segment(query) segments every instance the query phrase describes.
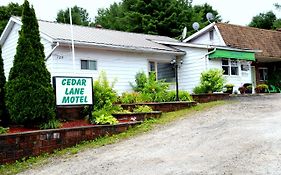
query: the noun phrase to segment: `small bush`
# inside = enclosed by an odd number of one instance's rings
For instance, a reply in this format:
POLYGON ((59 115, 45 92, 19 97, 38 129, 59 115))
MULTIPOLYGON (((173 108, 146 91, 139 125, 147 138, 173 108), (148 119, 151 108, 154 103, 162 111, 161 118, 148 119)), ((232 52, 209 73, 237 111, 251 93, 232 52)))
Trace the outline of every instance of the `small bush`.
MULTIPOLYGON (((179 100, 182 101, 193 101, 193 100, 190 94, 186 91, 179 91, 179 100)), ((167 96, 167 100, 165 101, 176 101, 176 91, 169 91, 166 96, 167 96)))
POLYGON ((105 72, 102 72, 97 81, 95 81, 93 86, 94 92, 94 110, 99 110, 105 108, 111 108, 118 98, 117 99, 117 94, 113 89, 115 82, 114 82, 110 85, 107 79, 106 74, 105 72))
POLYGON ((9 128, 5 128, 0 126, 0 134, 4 134, 8 132, 9 130, 9 128))
POLYGON ((220 69, 210 69, 210 70, 202 72, 201 74, 200 81, 200 85, 194 88, 193 92, 197 94, 200 93, 208 93, 219 92, 223 90, 223 86, 225 82, 225 80, 223 76, 223 71, 220 69))
POLYGON ((134 108, 133 112, 141 113, 144 112, 152 112, 153 111, 152 108, 146 105, 142 105, 140 106, 136 106, 136 108, 134 108))
POLYGON ((42 129, 53 129, 60 128, 62 125, 59 120, 55 119, 52 119, 48 121, 49 122, 44 123, 39 126, 41 130, 42 129))
POLYGON ((102 110, 94 111, 93 114, 93 118, 90 119, 90 122, 93 124, 100 124, 102 125, 107 124, 114 125, 112 124, 117 124, 118 122, 118 120, 111 115, 111 112, 105 109, 100 109, 102 110))
POLYGON ((144 88, 146 83, 147 83, 148 80, 146 75, 143 71, 138 73, 137 73, 135 77, 135 81, 136 85, 133 85, 131 82, 130 85, 132 86, 133 90, 137 92, 141 92, 144 88))
POLYGON ((136 103, 140 98, 140 94, 136 92, 132 92, 134 93, 123 93, 121 97, 120 98, 121 103, 126 104, 132 103, 136 103))

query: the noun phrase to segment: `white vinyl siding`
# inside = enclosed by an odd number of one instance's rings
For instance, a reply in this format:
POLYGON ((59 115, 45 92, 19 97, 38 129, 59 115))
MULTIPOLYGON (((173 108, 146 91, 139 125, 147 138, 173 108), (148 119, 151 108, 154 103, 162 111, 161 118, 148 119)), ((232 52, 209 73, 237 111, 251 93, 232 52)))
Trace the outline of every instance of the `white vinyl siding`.
POLYGON ((203 55, 207 54, 207 49, 192 48, 184 47, 177 47, 180 49, 186 51, 186 55, 182 57, 183 61, 183 63, 178 70, 179 80, 179 89, 182 90, 186 90, 190 92, 191 93, 192 92, 194 87, 198 85, 200 81, 200 77, 201 73, 205 70, 207 70, 207 61, 203 55))
POLYGON ((128 91, 132 91, 130 84, 135 82, 135 76, 138 72, 142 71, 148 74, 149 66, 149 61, 151 60, 155 61, 168 62, 172 59, 172 56, 167 54, 152 54, 136 53, 115 51, 101 50, 97 49, 85 48, 75 48, 75 64, 73 70, 73 64, 71 52, 71 47, 63 47, 59 46, 56 50, 51 58, 52 65, 51 72, 52 76, 76 76, 93 77, 94 81, 97 80, 98 76, 102 71, 106 72, 109 82, 116 82, 114 87, 119 94, 128 91), (81 60, 92 60, 97 62, 97 66, 98 70, 81 70, 81 60))
MULTIPOLYGON (((243 84, 248 83, 252 83, 251 70, 251 66, 249 62, 244 61, 240 60, 239 62, 238 60, 238 69, 239 75, 224 75, 225 79, 226 77, 227 84, 234 84, 234 91, 238 91, 238 88, 242 86, 243 84), (241 62, 244 65, 248 65, 249 69, 246 71, 242 71, 241 68, 241 62)), ((214 68, 218 68, 222 69, 222 60, 220 59, 212 59, 210 60, 209 61, 209 67, 210 69, 214 68)))
POLYGON ((209 31, 208 31, 200 36, 200 37, 194 39, 190 41, 189 42, 189 43, 196 44, 213 45, 218 45, 223 46, 224 44, 221 40, 219 36, 219 35, 215 29, 212 29, 213 33, 213 34, 209 31), (212 35, 212 39, 211 38, 210 34, 212 35))

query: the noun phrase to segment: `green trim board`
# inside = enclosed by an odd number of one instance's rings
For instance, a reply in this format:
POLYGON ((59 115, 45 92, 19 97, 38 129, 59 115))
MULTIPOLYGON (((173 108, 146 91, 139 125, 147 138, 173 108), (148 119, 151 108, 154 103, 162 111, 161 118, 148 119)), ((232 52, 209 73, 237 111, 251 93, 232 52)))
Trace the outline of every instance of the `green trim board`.
POLYGON ((216 49, 214 53, 209 54, 209 58, 212 59, 226 58, 242 60, 253 61, 255 61, 255 54, 254 52, 240 51, 224 50, 220 49, 216 49))

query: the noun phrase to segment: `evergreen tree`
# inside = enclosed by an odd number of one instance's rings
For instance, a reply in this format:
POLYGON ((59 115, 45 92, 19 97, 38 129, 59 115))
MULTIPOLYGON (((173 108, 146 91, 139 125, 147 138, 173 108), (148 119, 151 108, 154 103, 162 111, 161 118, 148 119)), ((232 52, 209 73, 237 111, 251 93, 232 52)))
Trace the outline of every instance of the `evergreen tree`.
POLYGON ((4 71, 2 55, 2 50, 0 45, 0 121, 5 122, 6 122, 8 116, 4 99, 5 95, 4 87, 6 82, 6 77, 5 79, 4 71))
POLYGON ((54 110, 55 99, 52 87, 50 83, 51 78, 44 61, 45 56, 44 53, 44 48, 40 41, 39 27, 33 7, 29 7, 29 2, 26 0, 23 5, 22 24, 15 57, 14 60, 13 66, 10 71, 8 82, 6 84, 6 104, 11 116, 11 120, 19 124, 37 124, 42 123, 54 118, 55 115, 54 110))

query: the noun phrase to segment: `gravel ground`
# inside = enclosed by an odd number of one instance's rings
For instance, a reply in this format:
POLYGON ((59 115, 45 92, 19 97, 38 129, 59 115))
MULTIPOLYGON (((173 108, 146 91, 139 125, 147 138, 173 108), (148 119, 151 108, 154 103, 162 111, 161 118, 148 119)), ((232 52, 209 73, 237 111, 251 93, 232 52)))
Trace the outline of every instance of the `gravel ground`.
POLYGON ((235 98, 235 100, 240 102, 225 105, 213 108, 207 111, 199 112, 194 115, 161 127, 149 133, 112 145, 106 146, 96 149, 87 150, 76 155, 70 158, 53 158, 49 164, 21 173, 28 175, 51 175, 74 174, 81 174, 85 175, 92 174, 125 175, 129 174, 140 175, 150 175, 213 174, 281 174, 281 94, 235 98))

